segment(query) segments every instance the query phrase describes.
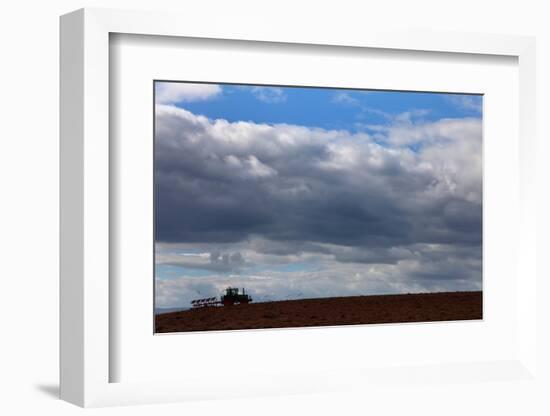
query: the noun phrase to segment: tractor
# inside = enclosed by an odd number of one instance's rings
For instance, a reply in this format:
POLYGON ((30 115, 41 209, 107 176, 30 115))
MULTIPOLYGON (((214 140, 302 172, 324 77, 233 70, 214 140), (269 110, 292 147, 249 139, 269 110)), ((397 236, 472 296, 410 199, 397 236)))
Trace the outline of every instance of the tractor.
POLYGON ((239 293, 239 288, 235 288, 227 287, 225 295, 221 296, 221 300, 220 301, 223 306, 229 306, 237 304, 247 304, 253 300, 247 293, 246 295, 244 288, 242 289, 242 293, 239 293))
POLYGON ((199 309, 208 307, 227 306, 231 306, 237 304, 247 304, 252 302, 252 298, 246 293, 244 287, 241 294, 238 288, 234 288, 228 287, 225 291, 225 295, 220 296, 220 301, 218 301, 216 297, 192 300, 191 304, 194 309, 199 309))

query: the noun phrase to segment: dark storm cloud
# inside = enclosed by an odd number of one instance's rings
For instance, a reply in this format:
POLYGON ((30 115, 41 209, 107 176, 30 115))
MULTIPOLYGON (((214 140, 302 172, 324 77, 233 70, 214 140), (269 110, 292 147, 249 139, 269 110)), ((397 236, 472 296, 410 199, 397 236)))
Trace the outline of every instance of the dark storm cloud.
POLYGON ((386 147, 375 144, 368 135, 284 125, 272 126, 241 122, 213 121, 173 107, 157 106, 156 133, 156 240, 160 242, 237 243, 256 235, 288 245, 289 249, 303 250, 304 243, 313 251, 316 243, 360 248, 360 255, 335 254, 336 260, 394 264, 410 255, 410 251, 392 252, 392 248, 423 244, 449 244, 479 248, 481 241, 481 161, 477 156, 481 148, 481 123, 477 119, 445 120, 429 125, 387 128, 383 133, 387 142, 386 147), (422 141, 422 150, 417 154, 406 146, 422 141))

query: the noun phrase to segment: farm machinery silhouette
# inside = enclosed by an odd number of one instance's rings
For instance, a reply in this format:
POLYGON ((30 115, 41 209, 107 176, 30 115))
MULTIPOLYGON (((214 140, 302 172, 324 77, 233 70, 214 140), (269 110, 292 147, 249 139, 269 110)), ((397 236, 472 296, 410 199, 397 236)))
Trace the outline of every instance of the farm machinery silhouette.
POLYGON ((238 304, 247 304, 252 302, 252 298, 246 293, 244 287, 241 294, 238 288, 233 288, 229 287, 225 289, 225 294, 221 296, 219 300, 215 297, 201 299, 197 299, 190 302, 193 308, 217 307, 218 306, 230 306, 238 304))

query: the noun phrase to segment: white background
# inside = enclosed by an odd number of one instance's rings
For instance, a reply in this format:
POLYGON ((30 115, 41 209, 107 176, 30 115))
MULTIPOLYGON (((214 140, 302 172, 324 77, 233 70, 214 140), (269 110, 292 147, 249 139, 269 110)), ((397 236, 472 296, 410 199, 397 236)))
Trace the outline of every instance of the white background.
MULTIPOLYGON (((25 1, 4 3, 0 15, 2 51, 1 78, 2 150, 0 154, 0 171, 2 198, 0 221, 3 284, 0 298, 2 339, 0 343, 0 410, 5 414, 80 414, 81 409, 57 400, 58 330, 58 15, 80 7, 89 6, 152 9, 170 9, 200 14, 207 23, 209 14, 221 14, 234 21, 236 26, 245 19, 277 21, 284 26, 322 25, 329 32, 338 30, 339 25, 378 25, 416 27, 449 30, 537 35, 538 71, 539 188, 547 193, 541 196, 539 222, 539 246, 548 245, 548 222, 543 212, 550 211, 547 186, 542 180, 548 178, 550 146, 544 139, 550 137, 546 114, 550 114, 550 30, 548 24, 549 12, 543 9, 544 2, 528 1, 406 1, 364 2, 340 0, 336 2, 276 1, 249 2, 241 1, 127 1, 119 0, 86 2, 53 0, 49 2, 25 1)), ((373 397, 367 393, 353 396, 344 392, 311 396, 282 397, 93 410, 101 414, 210 414, 294 414, 305 413, 330 414, 346 412, 352 414, 521 414, 532 415, 549 413, 550 405, 546 399, 550 386, 533 389, 531 384, 509 384, 502 382, 483 386, 463 384, 433 386, 428 390, 418 387, 396 392, 390 384, 384 394, 373 397)), ((549 327, 549 302, 539 302, 541 318, 538 328, 549 327)), ((539 283, 539 300, 544 300, 550 291, 546 280, 539 283)), ((550 350, 548 329, 540 334, 543 349, 550 350)), ((544 374, 549 374, 548 359, 543 353, 539 358, 544 374)), ((541 254, 539 267, 541 276, 550 274, 541 254)))

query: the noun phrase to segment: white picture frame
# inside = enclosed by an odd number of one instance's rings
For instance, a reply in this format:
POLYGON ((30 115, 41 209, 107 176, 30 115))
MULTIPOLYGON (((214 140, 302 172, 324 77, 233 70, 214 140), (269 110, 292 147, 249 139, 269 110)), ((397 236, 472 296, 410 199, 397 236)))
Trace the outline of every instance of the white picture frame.
POLYGON ((406 381, 412 371, 386 368, 372 369, 367 374, 362 370, 330 369, 332 377, 320 378, 311 373, 280 373, 258 380, 214 381, 197 373, 186 375, 183 381, 111 382, 110 367, 119 358, 110 347, 111 332, 110 313, 114 308, 109 277, 113 264, 109 250, 111 218, 110 213, 110 172, 113 168, 109 152, 109 94, 109 37, 112 33, 250 41, 310 45, 331 45, 335 47, 376 48, 392 50, 427 51, 438 53, 500 55, 518 58, 519 71, 519 199, 517 269, 522 277, 517 291, 518 343, 517 354, 499 362, 445 363, 416 368, 414 377, 418 380, 434 379, 434 373, 448 380, 458 379, 478 383, 492 373, 517 382, 536 377, 536 262, 534 165, 535 155, 535 42, 533 38, 503 35, 382 31, 373 29, 356 31, 352 29, 329 35, 321 29, 281 31, 276 25, 239 26, 238 32, 230 23, 222 20, 210 25, 198 18, 173 14, 95 9, 83 9, 61 17, 61 369, 61 398, 82 407, 181 401, 219 397, 243 397, 287 393, 316 393, 364 386, 406 381))

